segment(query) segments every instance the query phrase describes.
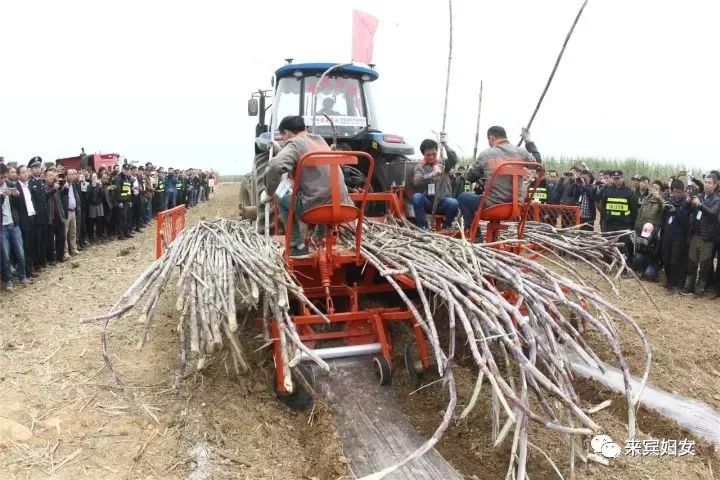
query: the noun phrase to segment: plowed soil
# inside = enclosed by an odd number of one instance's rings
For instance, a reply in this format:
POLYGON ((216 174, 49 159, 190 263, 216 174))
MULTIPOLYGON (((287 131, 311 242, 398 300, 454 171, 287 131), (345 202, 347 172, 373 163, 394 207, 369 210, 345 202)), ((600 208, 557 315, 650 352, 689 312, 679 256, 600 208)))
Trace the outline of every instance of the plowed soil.
MULTIPOLYGON (((173 293, 166 292, 150 338, 142 351, 136 349, 140 328, 132 314, 111 327, 110 355, 124 386, 115 385, 100 356, 98 325, 80 325, 80 319, 105 311, 154 258, 154 227, 130 240, 94 246, 71 261, 48 271, 32 286, 10 295, 0 292, 0 479, 58 478, 63 479, 330 479, 344 477, 347 471, 330 410, 320 402, 312 412, 294 413, 276 400, 271 386, 272 368, 266 349, 249 355, 253 370, 248 376, 234 377, 228 358, 222 352, 204 373, 188 376, 178 393, 170 391, 177 360, 177 340, 173 293)), ((660 308, 659 314, 632 281, 623 280, 623 299, 613 300, 638 320, 648 336, 654 354, 650 382, 658 387, 702 400, 720 410, 720 302, 668 296, 658 285, 647 285, 660 308)), ((494 450, 490 438, 490 400, 484 395, 469 419, 455 422, 437 448, 467 478, 505 479, 509 441, 494 450)), ((577 466, 577 478, 608 479, 713 479, 720 471, 720 457, 709 447, 698 443, 694 456, 627 458, 614 459, 609 467, 594 464, 577 466)), ((395 386, 398 399, 421 433, 428 436, 439 423, 447 398, 439 383, 410 396, 401 362, 395 362, 395 386)), ((624 441, 626 434, 624 399, 588 381, 577 380, 582 400, 589 406, 611 398, 613 405, 593 416, 616 441, 624 441)), ((538 448, 530 451, 530 478, 557 478, 540 449, 555 460, 563 474, 569 472, 565 439, 532 426, 531 439, 538 448)), ((233 218, 237 211, 238 185, 224 183, 211 201, 188 211, 188 224, 218 216, 233 218)), ((639 411, 640 438, 692 439, 672 422, 652 412, 639 411)), ((458 369, 459 413, 469 398, 476 378, 469 364, 458 369)), ((624 349, 634 373, 640 373, 642 358, 637 339, 628 333, 624 349)), ((244 348, 249 353, 262 346, 252 321, 243 327, 244 348)), ((599 348, 599 341, 590 335, 591 342, 599 348)))

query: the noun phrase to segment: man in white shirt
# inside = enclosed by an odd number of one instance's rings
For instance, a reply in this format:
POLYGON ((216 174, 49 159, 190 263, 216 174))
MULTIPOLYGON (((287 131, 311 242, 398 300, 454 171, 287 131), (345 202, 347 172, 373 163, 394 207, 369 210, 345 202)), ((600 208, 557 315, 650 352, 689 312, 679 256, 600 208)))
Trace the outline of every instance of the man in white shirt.
POLYGON ((18 201, 18 208, 19 224, 22 237, 26 263, 26 272, 28 276, 34 278, 39 276, 35 267, 34 257, 33 253, 35 250, 35 230, 34 223, 36 212, 32 197, 29 181, 29 170, 25 165, 18 167, 18 180, 17 184, 19 192, 18 201))

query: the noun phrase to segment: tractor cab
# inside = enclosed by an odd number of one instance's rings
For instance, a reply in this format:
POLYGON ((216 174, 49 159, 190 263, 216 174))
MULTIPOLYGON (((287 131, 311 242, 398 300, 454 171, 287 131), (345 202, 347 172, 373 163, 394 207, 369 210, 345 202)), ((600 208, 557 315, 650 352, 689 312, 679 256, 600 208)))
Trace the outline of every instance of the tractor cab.
MULTIPOLYGON (((308 63, 295 64, 288 60, 288 64, 276 69, 272 84, 275 90, 257 90, 248 101, 248 114, 259 118, 256 126, 255 157, 251 191, 240 203, 258 205, 259 196, 264 187, 264 173, 269 157, 269 144, 280 137, 277 127, 281 120, 288 115, 299 115, 303 117, 308 131, 321 136, 331 145, 335 144, 339 150, 349 150, 367 152, 376 164, 370 183, 373 192, 388 192, 407 186, 415 162, 407 157, 415 152, 413 147, 407 144, 402 136, 383 133, 374 100, 374 83, 379 77, 378 72, 370 66, 358 64, 308 63)), ((343 167, 347 186, 352 191, 361 189, 369 172, 369 162, 361 156, 357 165, 353 167, 343 167)), ((247 211, 249 205, 241 205, 247 211)))

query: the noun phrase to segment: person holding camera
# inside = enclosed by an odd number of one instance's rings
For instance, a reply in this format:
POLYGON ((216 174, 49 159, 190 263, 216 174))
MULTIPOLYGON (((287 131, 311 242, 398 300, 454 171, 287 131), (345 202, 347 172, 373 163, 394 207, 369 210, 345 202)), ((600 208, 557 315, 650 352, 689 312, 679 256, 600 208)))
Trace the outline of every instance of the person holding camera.
MULTIPOLYGON (((624 182, 623 170, 616 170, 612 172, 612 183, 608 185, 601 191, 599 195, 601 219, 604 232, 632 230, 634 226, 638 211, 638 205, 637 196, 624 182)), ((629 263, 631 263, 633 252, 633 245, 631 237, 628 233, 622 239, 624 246, 625 253, 629 263)))
POLYGON ((13 290, 10 254, 12 253, 16 262, 16 271, 22 285, 29 285, 31 281, 26 274, 26 266, 22 235, 19 225, 19 219, 18 204, 20 193, 16 183, 8 179, 8 167, 4 164, 0 164, 0 275, 6 291, 12 292, 13 290))
POLYGON ((683 181, 675 178, 670 185, 670 195, 663 207, 661 234, 661 254, 666 280, 665 287, 668 293, 678 293, 684 285, 687 262, 687 241, 689 220, 688 205, 683 181))
POLYGON ((597 182, 595 182, 594 177, 589 170, 582 170, 578 178, 579 182, 579 192, 578 204, 580 208, 580 220, 582 225, 580 228, 583 230, 593 231, 597 212, 596 203, 599 198, 599 192, 597 188, 597 182))
POLYGON ((636 240, 635 245, 636 253, 634 267, 643 277, 653 280, 657 277, 657 268, 660 258, 660 245, 658 240, 665 204, 665 200, 660 196, 663 186, 660 180, 654 182, 648 192, 647 199, 641 203, 635 223, 636 240))
POLYGON ((432 212, 434 204, 437 213, 444 215, 443 229, 449 229, 458 213, 459 207, 458 200, 453 197, 452 181, 450 173, 457 163, 457 156, 453 150, 448 147, 446 136, 443 132, 440 136, 440 140, 447 153, 447 159, 443 162, 438 157, 438 143, 431 139, 424 139, 419 148, 424 157, 413 169, 413 186, 416 190, 412 197, 412 203, 415 216, 416 225, 423 229, 428 229, 426 214, 432 212))
POLYGON ((47 234, 46 255, 46 259, 52 267, 59 262, 64 262, 65 236, 65 212, 60 194, 61 185, 56 179, 56 172, 55 168, 51 167, 45 171, 45 181, 47 212, 47 221, 46 230, 47 234))
POLYGON ((689 204, 690 222, 689 226, 690 236, 688 251, 688 267, 683 294, 701 297, 705 295, 706 288, 712 272, 715 243, 720 235, 720 193, 718 189, 718 178, 713 172, 704 176, 704 194, 694 191, 689 192, 687 200, 689 204))

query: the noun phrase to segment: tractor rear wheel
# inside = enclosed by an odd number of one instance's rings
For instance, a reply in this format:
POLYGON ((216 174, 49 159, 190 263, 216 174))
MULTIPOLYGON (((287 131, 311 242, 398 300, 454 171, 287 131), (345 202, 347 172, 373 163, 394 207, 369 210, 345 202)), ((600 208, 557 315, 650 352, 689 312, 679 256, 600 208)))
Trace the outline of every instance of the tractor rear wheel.
POLYGON ((381 356, 374 356, 373 359, 373 368, 378 378, 379 384, 384 386, 391 385, 392 381, 392 376, 389 363, 385 357, 381 356))
POLYGON ((408 374, 410 385, 413 390, 417 390, 422 385, 421 376, 424 370, 422 363, 416 356, 414 352, 412 344, 406 344, 404 351, 404 358, 406 370, 408 374))
POLYGON ((314 398, 307 388, 306 384, 310 386, 314 391, 315 387, 315 377, 312 368, 300 362, 297 366, 291 369, 291 375, 293 382, 294 391, 290 394, 280 392, 275 377, 273 380, 273 384, 276 395, 278 399, 292 410, 302 410, 314 406, 314 398))

